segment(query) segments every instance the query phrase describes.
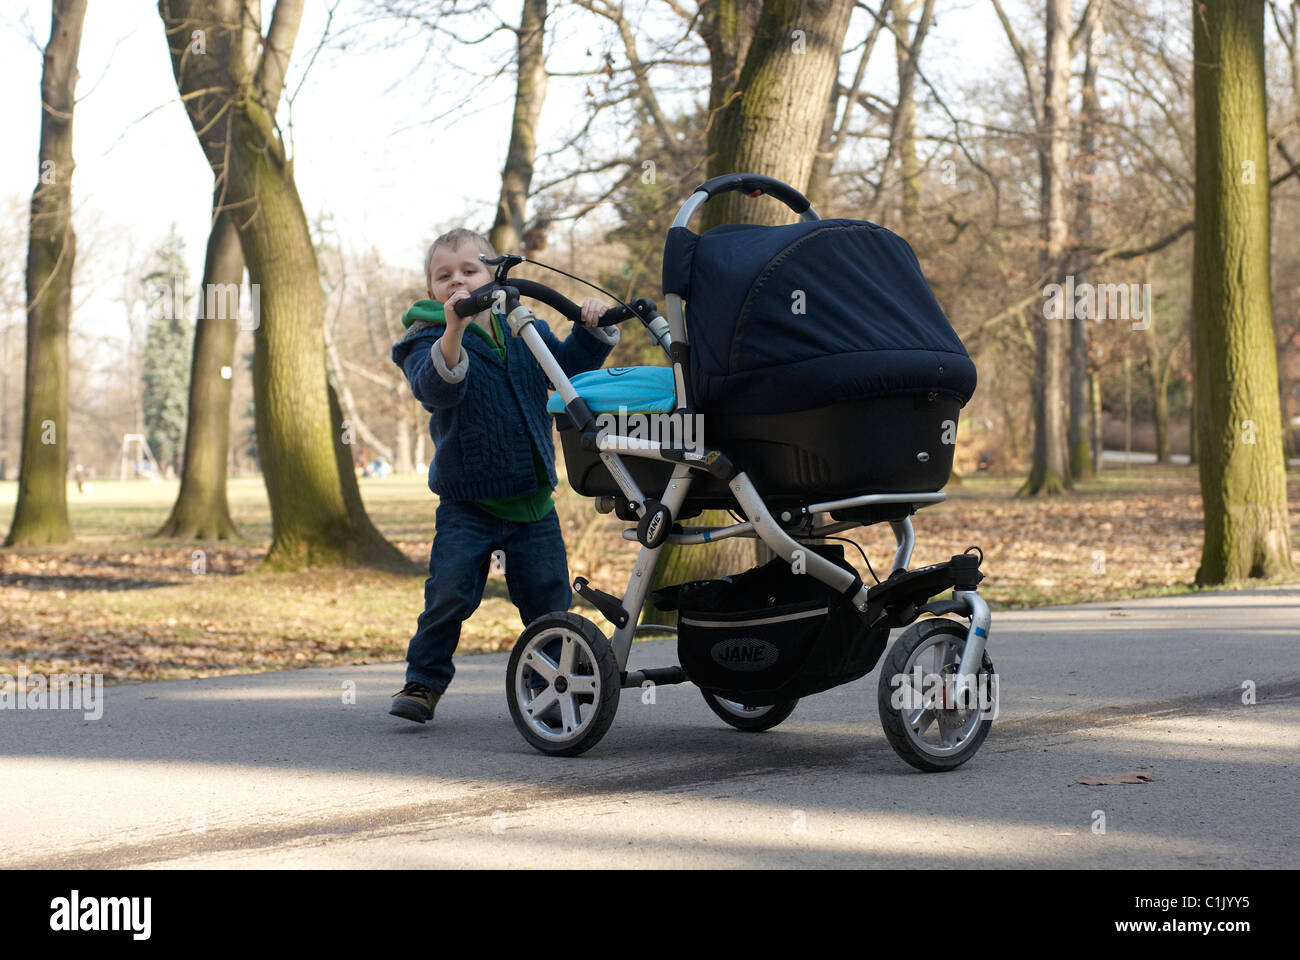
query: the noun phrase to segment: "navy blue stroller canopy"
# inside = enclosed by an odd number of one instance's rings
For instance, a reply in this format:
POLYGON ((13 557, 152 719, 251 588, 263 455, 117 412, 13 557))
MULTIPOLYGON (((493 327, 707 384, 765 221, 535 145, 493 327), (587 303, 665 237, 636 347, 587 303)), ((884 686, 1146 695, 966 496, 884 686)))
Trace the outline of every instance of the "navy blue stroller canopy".
POLYGON ((886 395, 939 392, 968 402, 976 386, 976 368, 931 292, 910 245, 891 231, 866 221, 831 218, 782 226, 722 225, 699 235, 684 227, 670 228, 664 251, 663 291, 685 299, 693 404, 701 411, 720 413, 774 413, 807 410, 836 402, 886 395))

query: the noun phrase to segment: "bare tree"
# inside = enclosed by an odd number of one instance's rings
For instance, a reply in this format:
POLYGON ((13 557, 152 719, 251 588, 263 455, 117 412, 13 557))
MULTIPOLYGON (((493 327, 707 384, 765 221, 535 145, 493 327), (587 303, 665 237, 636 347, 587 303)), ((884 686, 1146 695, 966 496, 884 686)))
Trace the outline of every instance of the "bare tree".
POLYGON ((28 326, 22 449, 17 504, 5 545, 40 546, 65 542, 73 538, 66 502, 68 450, 68 332, 76 241, 71 222, 71 181, 74 167, 72 126, 78 58, 87 0, 53 0, 50 39, 45 49, 41 88, 41 123, 39 179, 32 197, 26 281, 28 326))
MULTIPOLYGON (((1083 43, 1085 55, 1081 94, 1080 159, 1077 178, 1077 240, 1084 245, 1092 242, 1094 185, 1098 170, 1098 147, 1100 112, 1097 87, 1097 77, 1104 35, 1101 16, 1104 3, 1099 0, 1088 8, 1091 14, 1084 26, 1085 35, 1083 43)), ((1088 393, 1090 380, 1088 318, 1076 311, 1071 321, 1069 351, 1069 417, 1067 429, 1070 475, 1077 480, 1088 479, 1094 472, 1090 433, 1085 429, 1092 412, 1088 393)))
POLYGON ((518 250, 525 228, 525 210, 533 175, 537 147, 536 132, 546 92, 547 80, 544 47, 547 0, 523 0, 517 45, 516 97, 509 145, 502 175, 502 188, 495 221, 489 235, 494 248, 500 252, 518 250))
POLYGON ((1197 581, 1201 585, 1239 582, 1249 577, 1271 577, 1292 571, 1292 562, 1272 314, 1267 112, 1264 78, 1264 0, 1200 0, 1192 14, 1195 56, 1196 182, 1196 233, 1193 277, 1199 470, 1206 533, 1197 581))
MULTIPOLYGON (((736 23, 716 13, 709 29, 716 31, 709 42, 711 52, 745 47, 733 87, 726 83, 734 68, 730 56, 715 56, 715 69, 727 71, 714 77, 711 98, 721 104, 709 137, 709 175, 714 176, 739 171, 773 176, 801 190, 807 189, 827 102, 838 71, 841 50, 852 7, 852 0, 802 0, 787 4, 765 4, 749 38, 723 29, 736 23)), ((755 559, 753 545, 746 543, 706 552, 666 545, 656 568, 655 585, 672 584, 728 572, 755 559)), ((773 224, 788 222, 792 211, 770 198, 756 202, 733 191, 716 198, 704 207, 702 230, 721 223, 747 222, 773 224)), ((726 523, 725 513, 705 512, 701 523, 726 523)), ((648 609, 643 618, 647 622, 663 622, 664 614, 648 609)), ((729 7, 729 15, 742 11, 729 7)))
POLYGON ((224 206, 233 216, 252 284, 261 297, 254 342, 254 384, 259 457, 272 511, 272 544, 265 562, 276 569, 359 562, 407 567, 406 557, 382 537, 364 511, 341 425, 343 419, 326 377, 323 304, 318 267, 306 219, 293 177, 293 162, 274 115, 302 11, 302 0, 278 0, 264 39, 257 0, 159 0, 175 73, 183 98, 212 98, 203 113, 227 124, 225 156, 217 176, 224 193, 224 206), (205 69, 190 70, 199 40, 204 44, 205 69), (198 86, 201 73, 210 81, 198 86))

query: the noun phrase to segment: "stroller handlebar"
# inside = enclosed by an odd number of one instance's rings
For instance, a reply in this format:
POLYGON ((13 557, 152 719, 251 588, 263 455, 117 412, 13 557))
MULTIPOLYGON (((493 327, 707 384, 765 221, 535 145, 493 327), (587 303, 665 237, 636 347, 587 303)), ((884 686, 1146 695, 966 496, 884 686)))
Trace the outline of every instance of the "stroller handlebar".
POLYGON ((715 177, 698 185, 693 192, 705 192, 710 200, 721 194, 737 190, 750 196, 767 194, 783 202, 797 214, 802 214, 810 208, 810 201, 799 191, 790 185, 771 177, 755 174, 737 173, 715 177))
MULTIPOLYGON (((508 283, 504 284, 494 281, 475 290, 467 297, 455 305, 455 312, 462 317, 474 315, 487 309, 508 295, 507 290, 513 287, 517 294, 543 302, 574 323, 581 323, 581 307, 557 291, 541 283, 521 278, 509 278, 508 283)), ((642 298, 631 303, 636 312, 622 306, 613 307, 602 316, 597 325, 603 327, 619 323, 636 316, 646 322, 656 314, 654 302, 642 298)))

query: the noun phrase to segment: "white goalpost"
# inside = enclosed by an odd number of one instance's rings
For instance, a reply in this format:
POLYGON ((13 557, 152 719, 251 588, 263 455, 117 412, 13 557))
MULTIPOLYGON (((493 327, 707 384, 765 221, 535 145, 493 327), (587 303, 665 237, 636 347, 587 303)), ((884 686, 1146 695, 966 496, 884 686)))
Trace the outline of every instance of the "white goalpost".
POLYGON ((126 481, 128 474, 128 464, 133 464, 132 475, 137 476, 143 475, 138 466, 143 462, 147 462, 151 467, 151 473, 148 478, 154 480, 162 480, 161 471, 144 434, 129 433, 124 435, 119 461, 121 481, 126 481))

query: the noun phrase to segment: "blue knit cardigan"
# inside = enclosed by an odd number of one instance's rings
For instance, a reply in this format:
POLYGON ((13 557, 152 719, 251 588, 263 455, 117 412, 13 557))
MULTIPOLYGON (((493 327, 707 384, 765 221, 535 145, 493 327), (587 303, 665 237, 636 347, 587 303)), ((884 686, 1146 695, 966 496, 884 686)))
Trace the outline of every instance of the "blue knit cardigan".
MULTIPOLYGON (((535 490, 538 478, 532 456, 532 445, 540 452, 552 487, 557 485, 551 419, 546 410, 548 380, 525 343, 515 335, 506 336, 507 364, 503 362, 483 339, 468 332, 461 338, 469 369, 459 382, 449 382, 437 369, 431 351, 437 351, 446 324, 416 321, 392 350, 392 361, 402 369, 416 398, 430 414, 429 429, 435 452, 429 468, 429 488, 442 499, 473 500, 507 497, 535 490)), ((600 367, 613 347, 578 323, 562 343, 539 318, 534 325, 568 377, 600 367)))

